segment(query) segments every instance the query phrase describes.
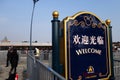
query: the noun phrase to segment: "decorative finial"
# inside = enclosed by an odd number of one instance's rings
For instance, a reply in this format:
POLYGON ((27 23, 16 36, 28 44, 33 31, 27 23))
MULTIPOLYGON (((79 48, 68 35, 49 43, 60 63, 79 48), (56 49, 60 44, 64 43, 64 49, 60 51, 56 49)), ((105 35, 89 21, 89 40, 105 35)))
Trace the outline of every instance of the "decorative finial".
POLYGON ((59 12, 58 11, 54 11, 52 15, 54 16, 52 17, 58 17, 59 16, 59 12))
POLYGON ((105 21, 107 25, 110 25, 111 21, 112 20, 108 19, 105 21))

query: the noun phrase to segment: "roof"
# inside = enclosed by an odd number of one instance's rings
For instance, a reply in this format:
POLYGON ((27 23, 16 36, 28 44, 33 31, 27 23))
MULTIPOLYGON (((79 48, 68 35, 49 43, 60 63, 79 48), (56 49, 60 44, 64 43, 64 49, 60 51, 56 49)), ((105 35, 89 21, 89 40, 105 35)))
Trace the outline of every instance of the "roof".
MULTIPOLYGON (((28 42, 2 42, 1 41, 0 46, 30 46, 30 43, 28 42)), ((36 42, 32 43, 32 46, 52 46, 52 43, 47 42, 45 43, 37 43, 39 42, 35 43, 36 42)))

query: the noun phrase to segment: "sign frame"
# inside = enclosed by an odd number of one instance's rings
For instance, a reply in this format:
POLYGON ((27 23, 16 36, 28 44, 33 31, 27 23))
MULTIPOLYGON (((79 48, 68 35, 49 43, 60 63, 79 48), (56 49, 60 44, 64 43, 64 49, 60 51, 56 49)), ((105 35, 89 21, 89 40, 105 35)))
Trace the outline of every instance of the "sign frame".
MULTIPOLYGON (((111 71, 112 73, 111 68, 112 70, 111 65, 111 57, 110 46, 109 48, 110 44, 110 40, 109 35, 110 37, 109 32, 110 34, 108 26, 105 22, 101 21, 99 17, 98 17, 94 14, 90 12, 88 12, 82 11, 84 12, 79 12, 76 14, 70 17, 66 17, 63 21, 63 26, 62 24, 63 28, 63 33, 64 39, 63 37, 64 41, 63 39, 64 43, 64 46, 63 44, 64 48, 64 52, 63 50, 64 54, 65 62, 64 61, 65 73, 64 72, 66 80, 74 80, 68 76, 70 76, 70 73, 68 73, 70 68, 69 65, 70 65, 69 62, 70 64, 69 60, 70 62, 70 56, 68 56, 68 53, 70 55, 68 50, 69 47, 70 49, 70 47, 67 41, 68 41, 67 36, 68 38, 67 32, 69 32, 67 26, 68 26, 67 22, 70 20, 74 20, 77 16, 79 16, 83 14, 89 14, 95 16, 101 23, 105 25, 107 32, 106 30, 107 34, 106 37, 107 35, 107 42, 106 40, 107 44, 106 42, 107 46, 106 50, 107 48, 107 53, 106 53, 108 57, 107 61, 108 59, 108 63, 107 67, 109 71, 109 73, 107 77, 101 78, 99 79, 109 79, 112 74, 111 71), (69 67, 69 70, 68 68, 69 67)), ((82 80, 81 78, 80 80, 82 80)))

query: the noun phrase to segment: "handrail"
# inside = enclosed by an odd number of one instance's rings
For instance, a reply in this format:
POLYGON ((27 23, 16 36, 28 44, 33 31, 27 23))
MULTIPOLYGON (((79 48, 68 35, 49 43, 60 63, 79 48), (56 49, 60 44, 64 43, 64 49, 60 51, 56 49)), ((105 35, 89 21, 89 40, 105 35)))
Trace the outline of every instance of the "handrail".
MULTIPOLYGON (((52 68, 49 67, 44 64, 40 60, 36 59, 32 55, 28 54, 28 59, 30 57, 32 59, 32 62, 31 63, 33 63, 34 60, 35 59, 35 62, 34 65, 31 66, 33 67, 31 70, 33 70, 32 73, 30 74, 31 76, 30 78, 32 78, 32 79, 30 79, 31 80, 33 79, 34 76, 34 80, 41 80, 41 79, 47 80, 47 78, 45 78, 45 76, 48 77, 49 74, 49 77, 51 77, 51 79, 48 80, 67 80, 62 76, 53 70, 52 68), (36 65, 35 67, 34 65, 36 65), (36 71, 33 71, 36 70, 36 71), (33 73, 36 72, 36 73, 33 73), (44 75, 44 76, 41 76, 44 75), (33 69, 33 68, 35 68, 33 69), (42 72, 42 71, 44 71, 42 72), (35 75, 35 74, 37 74, 35 75), (37 77, 35 78, 35 77, 37 77), (40 78, 38 79, 38 78, 40 78), (45 71, 44 70, 45 70, 45 71), (42 77, 42 78, 41 78, 42 77), (44 78, 45 78, 45 79, 44 78)), ((28 64, 28 67, 30 67, 30 65, 28 64)))

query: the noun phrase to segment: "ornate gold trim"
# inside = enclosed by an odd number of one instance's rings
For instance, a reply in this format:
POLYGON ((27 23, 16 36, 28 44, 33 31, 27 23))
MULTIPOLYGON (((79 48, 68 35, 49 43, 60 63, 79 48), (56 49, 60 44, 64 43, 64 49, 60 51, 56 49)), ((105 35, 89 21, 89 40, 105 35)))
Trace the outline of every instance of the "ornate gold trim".
MULTIPOLYGON (((69 65, 68 64, 67 59, 68 61, 67 52, 67 23, 71 18, 73 20, 74 19, 78 16, 84 14, 90 14, 94 16, 98 19, 101 23, 100 23, 99 25, 93 24, 93 26, 92 24, 93 28, 97 26, 97 27, 101 27, 101 24, 102 22, 102 24, 104 24, 107 30, 107 33, 106 31, 105 36, 109 36, 105 38, 107 38, 109 39, 105 41, 108 42, 106 46, 108 46, 108 48, 106 52, 109 54, 107 54, 109 57, 109 59, 107 59, 109 63, 109 67, 107 67, 107 75, 108 73, 108 68, 111 69, 111 68, 110 64, 111 66, 110 59, 110 50, 109 46, 110 46, 109 34, 109 30, 107 29, 109 29, 107 24, 99 18, 99 17, 92 13, 90 12, 82 11, 80 12, 79 12, 72 16, 66 17, 67 18, 63 19, 63 23, 64 27, 63 26, 64 30, 64 39, 65 53, 65 76, 66 80, 68 80, 68 73, 69 75, 71 74, 66 72, 68 72, 68 68, 67 70, 68 66, 71 64, 69 62, 69 65)), ((74 22, 75 25, 79 25, 80 24, 84 27, 85 22, 84 24, 84 22, 77 23, 79 22, 75 21, 74 22)), ((111 71, 110 69, 110 73, 107 78, 102 78, 105 79, 109 79, 109 78, 111 75, 111 71)), ((73 23, 70 23, 71 26, 73 23)), ((70 60, 70 55, 69 58, 70 60)), ((70 47, 69 45, 68 47, 70 47)), ((108 65, 107 63, 106 65, 108 65)), ((70 79, 72 80, 72 78, 70 79)), ((88 23, 88 25, 89 25, 89 24, 88 23)), ((107 57, 107 56, 106 55, 106 57, 107 57)), ((69 69, 69 71, 70 71, 70 70, 69 69)))

